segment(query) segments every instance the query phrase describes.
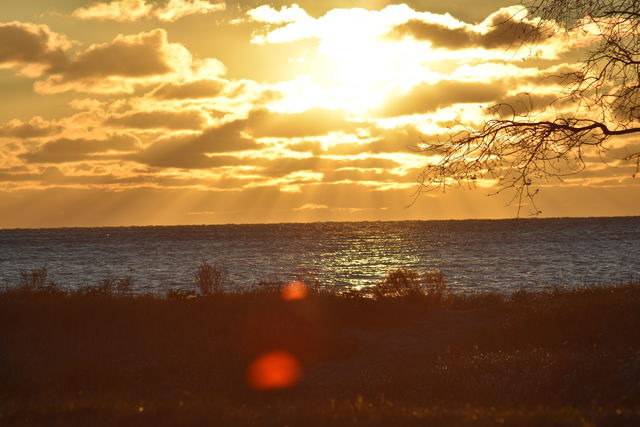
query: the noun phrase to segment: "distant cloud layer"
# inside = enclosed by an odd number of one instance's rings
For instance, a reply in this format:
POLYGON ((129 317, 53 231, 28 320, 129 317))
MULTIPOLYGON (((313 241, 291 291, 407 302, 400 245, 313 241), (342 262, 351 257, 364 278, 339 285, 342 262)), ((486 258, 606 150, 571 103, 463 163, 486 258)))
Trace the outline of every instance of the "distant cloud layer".
POLYGON ((80 54, 65 67, 52 74, 47 80, 36 83, 36 89, 42 93, 55 93, 69 91, 108 93, 132 91, 135 86, 152 84, 163 76, 188 72, 193 65, 191 53, 181 45, 168 42, 166 30, 156 29, 149 32, 126 36, 119 35, 111 42, 93 45, 80 54))
POLYGON ((144 112, 135 112, 111 117, 104 123, 106 124, 118 127, 137 129, 163 129, 182 130, 189 129, 196 130, 205 127, 206 123, 206 118, 198 111, 146 111, 144 112))
POLYGON ((209 79, 204 79, 180 83, 174 83, 170 82, 161 85, 152 92, 151 96, 155 98, 167 100, 178 99, 197 99, 214 97, 221 94, 227 84, 223 80, 209 79))
POLYGON ((220 2, 212 3, 207 0, 170 0, 162 6, 145 0, 117 0, 109 2, 102 2, 96 3, 89 7, 76 9, 71 16, 85 20, 110 20, 120 22, 130 22, 145 19, 153 18, 166 22, 173 22, 183 17, 196 14, 207 14, 221 11, 225 9, 225 2, 220 2))
POLYGON ((79 139, 69 139, 65 138, 52 140, 41 145, 36 149, 20 155, 20 157, 30 163, 61 163, 92 159, 97 160, 111 152, 129 152, 138 149, 138 141, 135 137, 124 135, 115 135, 103 140, 79 139))
POLYGON ((395 94, 389 97, 384 106, 378 111, 381 116, 397 116, 415 114, 421 114, 433 112, 440 108, 458 104, 471 103, 478 104, 494 102, 506 94, 507 88, 493 82, 484 83, 449 80, 443 80, 436 83, 424 83, 416 86, 405 94, 395 94))
POLYGON ((60 132, 63 128, 39 117, 35 117, 26 123, 19 120, 13 120, 0 126, 0 138, 9 138, 24 139, 44 137, 60 132))
POLYGON ((48 26, 17 22, 0 23, 0 68, 12 68, 27 76, 36 77, 45 73, 58 71, 64 69, 68 66, 69 60, 66 52, 72 45, 64 35, 53 32, 48 26))
POLYGON ((435 48, 461 49, 479 47, 491 49, 520 48, 531 43, 544 41, 553 35, 550 24, 542 25, 541 21, 526 19, 527 12, 523 7, 515 6, 502 9, 486 18, 482 23, 476 26, 470 25, 448 26, 441 23, 416 19, 412 19, 402 24, 395 26, 389 36, 400 37, 408 36, 418 40, 430 41, 435 48))

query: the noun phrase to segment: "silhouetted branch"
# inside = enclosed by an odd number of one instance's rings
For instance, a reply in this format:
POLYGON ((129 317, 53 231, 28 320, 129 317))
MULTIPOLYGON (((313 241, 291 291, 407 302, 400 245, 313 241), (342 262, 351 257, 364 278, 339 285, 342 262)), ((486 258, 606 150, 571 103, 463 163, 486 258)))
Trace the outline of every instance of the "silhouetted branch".
MULTIPOLYGON (((567 32, 587 28, 595 39, 586 53, 580 69, 561 75, 565 90, 558 94, 557 103, 573 106, 571 114, 558 114, 553 105, 536 113, 530 95, 522 113, 523 105, 497 104, 488 111, 495 116, 476 129, 459 123, 463 130, 438 141, 425 141, 425 152, 435 157, 435 162, 425 168, 421 177, 422 190, 447 187, 453 185, 475 185, 480 179, 491 180, 496 184, 499 192, 509 189, 515 190, 514 200, 518 200, 518 214, 525 198, 531 200, 534 213, 539 213, 532 200, 538 191, 531 185, 578 173, 585 168, 584 154, 586 149, 600 151, 608 139, 640 132, 640 2, 633 0, 610 1, 606 0, 531 0, 526 18, 541 17, 540 26, 546 26, 550 20, 563 24, 567 32)), ((625 160, 640 162, 640 153, 631 153, 625 160)))

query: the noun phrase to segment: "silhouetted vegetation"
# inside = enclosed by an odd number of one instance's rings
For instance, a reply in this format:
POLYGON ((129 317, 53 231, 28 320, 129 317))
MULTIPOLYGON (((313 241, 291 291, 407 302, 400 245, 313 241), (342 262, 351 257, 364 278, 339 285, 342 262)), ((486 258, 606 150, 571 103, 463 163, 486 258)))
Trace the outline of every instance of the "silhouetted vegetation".
POLYGON ((640 420, 640 287, 638 283, 533 292, 522 290, 510 295, 489 294, 463 295, 448 292, 440 272, 420 274, 404 269, 390 272, 384 281, 370 289, 342 294, 312 286, 297 299, 284 300, 280 295, 286 282, 268 281, 245 292, 219 292, 215 286, 203 296, 192 290, 170 288, 166 297, 132 294, 132 279, 106 279, 94 287, 65 292, 47 278, 46 268, 23 273, 19 286, 6 288, 0 295, 0 425, 515 425, 636 425, 640 420), (292 355, 299 363, 302 375, 294 388, 274 391, 254 391, 247 385, 246 372, 253 360, 274 349, 292 355))
POLYGON ((442 271, 428 271, 422 274, 410 269, 405 268, 401 268, 388 272, 384 279, 376 284, 373 289, 373 294, 377 299, 386 298, 410 297, 417 298, 427 297, 429 299, 441 300, 446 292, 446 285, 442 271))
POLYGON ((220 264, 210 264, 205 260, 203 260, 198 267, 195 280, 197 286, 203 295, 208 295, 220 292, 228 280, 228 271, 224 265, 220 264))

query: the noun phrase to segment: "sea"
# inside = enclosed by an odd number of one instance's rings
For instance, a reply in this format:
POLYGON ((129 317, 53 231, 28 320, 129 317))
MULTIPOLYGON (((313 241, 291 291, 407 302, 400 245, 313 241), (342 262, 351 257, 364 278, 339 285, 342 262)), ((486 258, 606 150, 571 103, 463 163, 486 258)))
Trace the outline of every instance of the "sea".
POLYGON ((640 217, 617 217, 613 218, 576 218, 375 222, 341 222, 273 224, 34 229, 0 229, 0 286, 17 286, 21 273, 46 266, 49 278, 67 290, 97 285, 105 278, 132 278, 134 293, 164 294, 169 289, 196 289, 194 278, 198 265, 204 261, 224 267, 228 271, 227 290, 247 289, 265 282, 301 280, 336 290, 360 289, 376 285, 391 269, 408 268, 420 272, 441 270, 450 290, 466 293, 494 292, 509 293, 522 288, 532 289, 616 284, 640 279, 640 217))

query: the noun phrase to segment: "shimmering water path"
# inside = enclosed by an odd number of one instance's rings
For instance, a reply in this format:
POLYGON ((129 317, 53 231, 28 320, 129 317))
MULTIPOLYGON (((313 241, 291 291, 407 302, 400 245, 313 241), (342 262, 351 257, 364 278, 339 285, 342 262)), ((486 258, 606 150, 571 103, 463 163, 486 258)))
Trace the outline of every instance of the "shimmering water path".
POLYGON ((492 290, 507 292, 522 286, 575 285, 597 282, 611 283, 640 277, 640 217, 615 218, 437 221, 380 222, 152 227, 0 230, 0 282, 17 283, 20 271, 46 266, 51 277, 63 285, 71 287, 96 284, 105 277, 132 277, 138 292, 164 293, 168 286, 193 287, 194 272, 201 260, 224 263, 229 270, 232 286, 241 287, 263 280, 311 277, 328 286, 368 286, 381 279, 388 270, 405 266, 419 271, 441 269, 452 289, 471 292, 492 290))

